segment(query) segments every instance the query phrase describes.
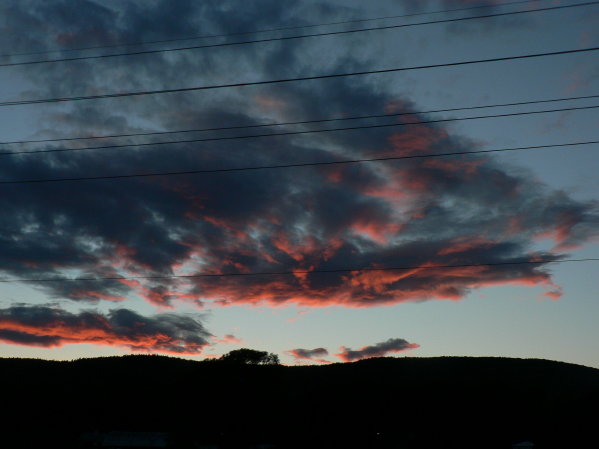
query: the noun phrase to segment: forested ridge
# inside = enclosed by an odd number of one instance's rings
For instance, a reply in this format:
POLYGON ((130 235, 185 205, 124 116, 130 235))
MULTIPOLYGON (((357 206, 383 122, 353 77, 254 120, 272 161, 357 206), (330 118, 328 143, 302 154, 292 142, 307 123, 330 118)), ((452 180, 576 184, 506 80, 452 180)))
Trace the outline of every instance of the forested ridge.
POLYGON ((565 448, 578 442, 592 448, 599 404, 599 370, 582 366, 536 359, 447 357, 433 358, 379 358, 350 363, 315 366, 251 365, 218 361, 195 361, 159 356, 126 356, 68 361, 52 361, 29 359, 0 359, 4 433, 12 448, 55 447, 82 447, 81 435, 88 432, 131 431, 168 431, 172 447, 190 447, 210 443, 232 448, 260 442, 268 442, 282 447, 481 448, 508 448, 517 441, 532 440, 537 448, 565 448))

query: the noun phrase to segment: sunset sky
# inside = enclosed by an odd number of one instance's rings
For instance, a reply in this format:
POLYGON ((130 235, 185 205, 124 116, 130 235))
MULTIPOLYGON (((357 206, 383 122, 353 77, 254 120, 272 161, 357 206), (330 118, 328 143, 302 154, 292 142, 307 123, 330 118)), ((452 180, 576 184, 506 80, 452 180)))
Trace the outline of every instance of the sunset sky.
POLYGON ((0 282, 0 356, 63 359, 137 353, 176 355, 200 360, 243 347, 276 352, 286 364, 329 363, 378 356, 495 356, 545 358, 599 367, 599 261, 583 260, 599 258, 599 143, 599 88, 599 2, 564 1, 430 0, 226 1, 8 0, 0 5, 0 282), (568 51, 581 52, 460 65, 451 63, 568 51), (129 93, 250 83, 240 86, 135 95, 129 93), (358 73, 350 76, 258 84, 254 82, 358 73), (363 29, 384 29, 282 40, 277 38, 363 29), (82 178, 159 173, 170 175, 101 179, 82 178), (189 174, 172 172, 233 169, 253 169, 189 174), (397 159, 334 164, 322 163, 379 158, 397 159), (144 53, 93 59, 85 57, 123 53, 144 53), (118 98, 80 98, 126 92, 118 98), (482 106, 495 107, 439 112, 434 111, 482 106), (470 155, 439 156, 451 152, 478 152, 470 155), (359 129, 309 133, 329 128, 359 129), (343 118, 319 123, 287 123, 343 118), (260 40, 239 45, 215 45, 260 40))

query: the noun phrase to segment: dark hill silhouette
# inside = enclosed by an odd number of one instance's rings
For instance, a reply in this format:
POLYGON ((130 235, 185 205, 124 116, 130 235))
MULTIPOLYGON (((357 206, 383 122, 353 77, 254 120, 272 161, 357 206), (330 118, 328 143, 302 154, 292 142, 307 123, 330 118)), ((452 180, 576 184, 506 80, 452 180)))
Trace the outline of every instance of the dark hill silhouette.
POLYGON ((510 448, 513 443, 526 440, 535 442, 535 448, 596 447, 597 405, 599 401, 599 370, 565 363, 532 359, 443 357, 439 358, 377 358, 351 363, 316 366, 238 365, 213 361, 199 362, 160 356, 126 356, 60 362, 28 359, 1 359, 3 420, 0 447, 13 448, 88 447, 80 439, 81 433, 119 431, 169 432, 171 447, 191 448, 200 443, 218 443, 220 447, 241 448, 250 443, 271 443, 288 448, 510 448))

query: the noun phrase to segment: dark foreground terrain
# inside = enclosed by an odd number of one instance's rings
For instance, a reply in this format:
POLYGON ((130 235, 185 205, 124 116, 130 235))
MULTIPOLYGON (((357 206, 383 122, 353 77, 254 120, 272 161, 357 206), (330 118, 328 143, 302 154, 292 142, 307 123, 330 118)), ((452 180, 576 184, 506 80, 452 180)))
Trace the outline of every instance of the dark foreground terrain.
POLYGON ((188 448, 201 447, 244 448, 262 444, 280 448, 440 448, 480 449, 509 448, 518 441, 533 441, 536 448, 598 448, 599 370, 575 365, 541 360, 489 358, 378 358, 354 363, 301 367, 239 365, 218 362, 197 362, 158 356, 128 356, 60 362, 24 359, 0 359, 2 388, 0 402, 4 417, 1 421, 0 447, 36 449, 52 448, 109 447, 98 435, 118 431, 141 432, 167 432, 169 447, 188 448))

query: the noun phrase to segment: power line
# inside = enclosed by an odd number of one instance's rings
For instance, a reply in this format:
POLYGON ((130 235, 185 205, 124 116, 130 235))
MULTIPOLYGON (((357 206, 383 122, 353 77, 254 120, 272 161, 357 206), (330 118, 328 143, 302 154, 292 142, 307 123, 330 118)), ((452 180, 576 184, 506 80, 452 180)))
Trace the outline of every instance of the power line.
MULTIPOLYGON (((281 27, 250 31, 223 34, 199 35, 189 37, 168 39, 149 41, 143 41, 115 44, 52 50, 8 54, 0 55, 0 57, 31 56, 34 55, 65 52, 69 52, 119 47, 136 46, 175 42, 211 38, 216 38, 236 36, 269 32, 311 28, 326 26, 368 22, 372 21, 412 17, 471 10, 489 8, 489 5, 431 11, 422 13, 415 13, 372 18, 340 21, 308 25, 281 27)), ((498 4, 492 6, 499 7, 538 2, 540 0, 521 0, 498 4)))
POLYGON ((378 271, 393 271, 423 269, 445 269, 475 267, 501 266, 557 263, 584 262, 599 261, 599 258, 583 258, 579 259, 543 260, 531 260, 504 262, 469 264, 441 265, 401 266, 393 267, 369 267, 334 269, 307 270, 262 272, 236 273, 201 273, 186 275, 165 275, 131 276, 87 277, 65 278, 19 279, 0 279, 0 283, 27 282, 37 282, 41 283, 52 282, 89 281, 122 280, 128 280, 143 279, 152 280, 182 278, 198 278, 268 276, 328 273, 344 273, 378 271))
POLYGON ((569 101, 586 99, 599 98, 599 95, 582 96, 548 99, 496 104, 489 105, 452 108, 424 111, 395 113, 391 114, 377 114, 360 116, 340 117, 299 121, 266 123, 267 124, 243 125, 194 129, 135 133, 92 136, 69 137, 46 139, 38 139, 0 142, 1 145, 16 144, 40 143, 66 141, 89 140, 126 137, 137 137, 157 135, 231 130, 261 128, 275 126, 283 126, 341 121, 392 117, 412 115, 459 111, 525 105, 553 102, 569 101))
POLYGON ((436 64, 366 71, 310 76, 250 82, 242 82, 227 84, 156 90, 93 95, 89 96, 63 97, 2 102, 0 106, 11 106, 50 103, 114 98, 173 93, 177 93, 227 88, 275 84, 279 84, 291 82, 315 80, 388 73, 445 67, 449 67, 515 60, 591 52, 599 50, 599 47, 591 47, 587 48, 540 53, 501 57, 436 64))
POLYGON ((531 10, 515 11, 467 17, 455 18, 413 23, 366 28, 355 30, 346 30, 302 35, 288 36, 273 38, 259 39, 237 42, 230 42, 182 47, 166 49, 143 50, 132 52, 115 53, 111 54, 40 60, 10 63, 1 63, 0 67, 7 67, 40 64, 109 58, 116 57, 141 55, 212 48, 263 43, 270 42, 291 40, 357 33, 369 31, 377 31, 436 24, 449 23, 514 15, 556 10, 594 5, 599 4, 599 0, 577 4, 547 7, 531 10))
POLYGON ((391 161, 395 160, 429 158, 476 154, 519 151, 525 150, 547 148, 557 148, 584 145, 598 144, 599 141, 585 141, 581 142, 577 142, 557 144, 506 148, 485 150, 463 151, 431 154, 398 156, 334 161, 312 162, 288 164, 216 169, 189 170, 185 171, 142 173, 135 174, 82 177, 65 178, 0 181, 0 184, 25 184, 59 182, 119 179, 143 177, 173 176, 180 175, 234 172, 243 171, 274 169, 295 168, 313 166, 324 166, 346 164, 391 161))
POLYGON ((56 153, 113 149, 129 147, 143 147, 159 145, 187 143, 198 143, 235 140, 310 134, 381 128, 405 126, 412 126, 435 123, 508 117, 530 115, 546 113, 561 112, 592 109, 599 108, 599 104, 590 106, 572 107, 547 110, 509 113, 479 116, 429 120, 417 122, 380 124, 348 127, 323 129, 260 134, 206 138, 177 140, 157 142, 153 142, 133 144, 119 144, 90 147, 70 148, 56 148, 29 150, 14 152, 0 152, 0 156, 7 156, 27 154, 56 153))

